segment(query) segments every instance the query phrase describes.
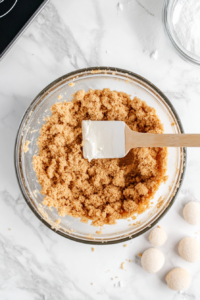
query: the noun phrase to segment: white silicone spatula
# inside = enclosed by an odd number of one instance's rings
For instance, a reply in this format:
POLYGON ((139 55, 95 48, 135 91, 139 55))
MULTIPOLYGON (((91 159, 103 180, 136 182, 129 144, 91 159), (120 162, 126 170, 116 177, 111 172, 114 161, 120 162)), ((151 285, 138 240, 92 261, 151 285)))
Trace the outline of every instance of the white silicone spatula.
POLYGON ((122 121, 82 121, 83 137, 83 156, 90 161, 93 159, 102 158, 120 158, 125 156, 132 148, 141 147, 200 147, 200 134, 161 134, 141 133, 133 131, 122 121))

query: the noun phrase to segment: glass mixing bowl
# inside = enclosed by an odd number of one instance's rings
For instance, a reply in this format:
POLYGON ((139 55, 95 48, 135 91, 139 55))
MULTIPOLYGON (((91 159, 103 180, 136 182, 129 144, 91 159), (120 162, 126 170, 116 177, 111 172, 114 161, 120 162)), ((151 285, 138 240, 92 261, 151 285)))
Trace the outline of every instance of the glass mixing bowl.
POLYGON ((180 0, 164 0, 163 11, 162 18, 164 26, 165 31, 168 37, 172 44, 179 55, 181 57, 186 61, 195 65, 199 67, 200 67, 200 57, 197 56, 183 47, 181 44, 179 39, 174 29, 173 22, 174 9, 178 4, 180 8, 182 4, 183 5, 184 5, 184 1, 180 0))
POLYGON ((79 70, 63 76, 53 82, 40 92, 30 105, 24 115, 20 124, 16 139, 15 150, 15 167, 18 180, 22 193, 27 203, 33 212, 44 224, 57 233, 72 240, 85 243, 96 244, 100 244, 105 243, 109 244, 123 242, 129 239, 137 237, 149 229, 157 223, 163 215, 167 212, 174 202, 182 181, 185 169, 185 165, 186 153, 184 148, 169 148, 167 170, 168 179, 166 183, 161 185, 155 195, 150 208, 133 221, 123 220, 118 220, 116 225, 105 225, 101 235, 95 232, 101 229, 91 226, 91 222, 86 223, 81 223, 79 219, 74 218, 70 216, 60 217, 54 208, 50 209, 42 204, 43 197, 40 193, 41 186, 38 182, 32 163, 33 155, 38 152, 37 141, 41 127, 45 122, 45 118, 51 114, 50 107, 56 102, 65 100, 70 101, 74 93, 79 90, 99 89, 108 88, 119 91, 125 92, 133 97, 136 95, 143 100, 150 106, 155 108, 160 119, 164 126, 165 133, 183 133, 183 129, 179 118, 172 105, 165 95, 150 82, 138 75, 125 70, 105 67, 98 67, 79 70), (30 141, 28 152, 24 153, 23 148, 26 141, 30 141), (59 218, 62 220, 58 227, 54 222, 59 218))

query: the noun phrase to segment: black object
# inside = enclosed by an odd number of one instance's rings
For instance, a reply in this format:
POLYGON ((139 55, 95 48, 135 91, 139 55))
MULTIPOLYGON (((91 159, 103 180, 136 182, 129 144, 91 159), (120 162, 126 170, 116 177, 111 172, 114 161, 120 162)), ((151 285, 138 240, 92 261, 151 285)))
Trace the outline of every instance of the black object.
POLYGON ((0 0, 0 60, 16 40, 43 7, 49 0, 0 0))

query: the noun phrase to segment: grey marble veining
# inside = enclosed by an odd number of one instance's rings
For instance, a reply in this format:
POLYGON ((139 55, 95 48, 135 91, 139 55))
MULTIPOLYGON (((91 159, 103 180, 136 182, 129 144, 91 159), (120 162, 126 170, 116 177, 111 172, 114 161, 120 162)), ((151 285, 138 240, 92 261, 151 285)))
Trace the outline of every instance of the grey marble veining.
POLYGON ((124 68, 144 76, 164 92, 172 102, 180 117, 186 132, 200 133, 200 70, 184 62, 175 52, 165 35, 162 25, 162 0, 120 0, 123 9, 119 9, 118 0, 51 0, 26 31, 7 55, 0 63, 0 135, 1 139, 0 156, 0 300, 88 300, 92 299, 99 300, 200 300, 199 282, 200 278, 200 263, 190 264, 182 260, 177 252, 177 245, 181 238, 188 236, 200 238, 200 228, 187 225, 182 216, 183 206, 190 200, 200 201, 200 149, 188 149, 187 170, 184 183, 174 205, 160 223, 167 232, 168 240, 162 250, 166 258, 165 267, 158 273, 153 275, 145 273, 142 269, 138 253, 150 247, 147 233, 128 243, 128 247, 123 247, 123 244, 113 245, 95 246, 95 252, 91 252, 91 246, 80 244, 64 239, 44 226, 35 216, 26 204, 20 192, 14 172, 13 152, 16 132, 23 113, 34 98, 46 85, 60 76, 80 68, 95 66, 110 66, 124 68), (177 266, 186 268, 192 276, 192 285, 188 290, 182 293, 173 292, 167 288, 164 278, 168 271, 177 266), (152 55, 154 51, 158 51, 158 58, 153 60, 152 55), (119 267, 124 260, 125 271, 119 267))

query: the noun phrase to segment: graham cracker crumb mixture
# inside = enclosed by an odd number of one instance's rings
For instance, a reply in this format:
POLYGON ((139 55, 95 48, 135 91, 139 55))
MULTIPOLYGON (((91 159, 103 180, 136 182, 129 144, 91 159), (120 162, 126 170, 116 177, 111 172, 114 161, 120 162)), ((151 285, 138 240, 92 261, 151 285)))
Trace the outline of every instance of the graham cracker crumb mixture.
POLYGON ((41 194, 45 195, 43 203, 48 206, 57 208, 60 216, 70 215, 76 218, 81 218, 81 221, 86 223, 88 219, 92 220, 92 225, 97 226, 102 226, 105 224, 115 224, 117 219, 121 219, 130 217, 137 213, 141 213, 149 207, 151 200, 164 178, 166 170, 167 154, 167 148, 139 148, 133 149, 128 153, 126 157, 118 159, 95 159, 90 162, 83 158, 82 145, 82 131, 81 126, 82 120, 117 120, 124 121, 132 130, 140 132, 157 133, 163 133, 163 126, 157 116, 155 109, 150 107, 143 101, 136 97, 132 100, 126 93, 105 89, 101 90, 90 90, 87 93, 83 90, 78 91, 74 96, 72 102, 56 103, 51 107, 52 116, 47 118, 46 123, 42 126, 38 140, 39 151, 39 155, 34 155, 33 160, 33 165, 39 181, 42 187, 41 194))
POLYGON ((76 84, 72 82, 68 84, 71 88, 72 87, 76 84))
POLYGON ((27 140, 24 145, 23 148, 24 153, 27 153, 29 151, 29 147, 28 146, 30 143, 31 142, 27 140))

